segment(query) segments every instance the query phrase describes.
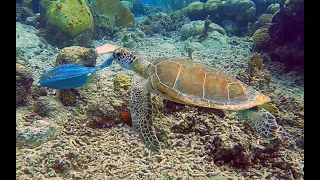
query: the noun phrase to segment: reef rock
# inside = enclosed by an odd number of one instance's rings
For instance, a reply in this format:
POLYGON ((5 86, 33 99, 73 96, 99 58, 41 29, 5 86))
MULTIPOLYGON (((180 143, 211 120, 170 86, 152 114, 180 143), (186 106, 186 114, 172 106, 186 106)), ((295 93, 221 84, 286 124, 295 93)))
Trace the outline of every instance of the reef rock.
POLYGON ((28 101, 28 97, 31 91, 31 87, 33 82, 33 78, 31 73, 28 68, 22 65, 18 64, 16 64, 16 105, 20 106, 21 105, 26 105, 28 101))
POLYGON ((21 107, 17 108, 16 113, 16 144, 18 148, 34 148, 46 142, 55 138, 62 132, 64 123, 66 122, 67 116, 65 110, 59 101, 52 97, 46 96, 42 96, 37 99, 33 104, 33 106, 21 107))

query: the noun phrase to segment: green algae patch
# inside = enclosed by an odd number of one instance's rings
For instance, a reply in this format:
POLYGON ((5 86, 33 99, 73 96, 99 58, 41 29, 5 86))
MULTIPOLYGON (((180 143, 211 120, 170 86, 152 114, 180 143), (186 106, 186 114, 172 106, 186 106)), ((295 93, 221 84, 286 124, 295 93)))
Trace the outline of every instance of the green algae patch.
POLYGON ((47 3, 47 17, 49 21, 57 26, 63 31, 67 33, 72 36, 76 35, 77 34, 90 28, 93 28, 93 18, 89 8, 86 3, 85 0, 60 0, 49 3, 47 3))

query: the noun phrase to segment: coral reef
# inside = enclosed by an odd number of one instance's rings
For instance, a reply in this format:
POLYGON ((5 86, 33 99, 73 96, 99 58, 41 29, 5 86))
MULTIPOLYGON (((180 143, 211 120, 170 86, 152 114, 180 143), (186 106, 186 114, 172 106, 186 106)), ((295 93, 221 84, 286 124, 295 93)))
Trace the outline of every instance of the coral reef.
POLYGON ((210 18, 210 14, 206 19, 204 24, 204 28, 200 37, 202 40, 206 39, 208 36, 208 32, 210 28, 211 21, 210 18))
POLYGON ((283 6, 283 10, 286 15, 292 17, 299 16, 303 15, 304 11, 304 0, 285 0, 283 6))
POLYGON ((260 27, 264 27, 263 26, 267 25, 267 23, 272 23, 273 14, 262 14, 259 18, 259 23, 260 27))
POLYGON ((280 123, 285 125, 288 124, 288 125, 302 129, 304 128, 304 105, 302 101, 296 99, 295 97, 289 96, 283 93, 278 93, 271 95, 271 97, 274 101, 274 102, 280 111, 281 115, 279 119, 280 123))
POLYGON ((39 86, 35 85, 33 85, 31 89, 31 93, 30 96, 34 99, 32 100, 36 100, 40 97, 43 96, 47 96, 48 94, 47 89, 44 87, 39 86))
POLYGON ((93 18, 90 10, 87 4, 88 2, 85 0, 79 0, 61 1, 63 0, 56 1, 44 0, 40 2, 41 24, 46 28, 41 32, 42 36, 49 41, 60 48, 73 45, 87 46, 91 40, 93 29, 93 18))
POLYGON ((270 85, 271 81, 271 77, 269 71, 264 68, 263 65, 263 61, 258 53, 253 53, 250 57, 246 68, 245 71, 240 71, 237 76, 238 79, 247 84, 254 87, 259 90, 263 92, 270 91, 268 92, 273 91, 273 90, 270 85))
POLYGON ((189 18, 185 16, 183 11, 175 11, 175 12, 168 14, 162 13, 152 13, 147 16, 147 18, 140 22, 139 22, 138 26, 141 30, 145 32, 145 34, 151 35, 155 33, 159 33, 166 36, 170 36, 171 35, 171 31, 176 31, 180 29, 185 23, 189 22, 189 18))
POLYGON ((47 0, 43 0, 41 4, 42 4, 43 9, 44 7, 46 11, 46 17, 48 21, 49 22, 56 26, 61 30, 64 32, 68 33, 69 35, 74 36, 79 33, 88 29, 94 28, 93 27, 93 19, 90 11, 88 6, 87 5, 85 0, 81 0, 55 1, 48 2, 47 0))
POLYGON ((21 56, 25 58, 27 58, 28 62, 31 58, 32 54, 34 54, 34 52, 43 50, 45 48, 42 48, 39 46, 44 45, 41 41, 41 37, 40 39, 36 34, 36 30, 37 31, 34 27, 20 23, 21 22, 16 22, 16 56, 21 56))
POLYGON ((90 67, 92 67, 96 65, 97 52, 94 49, 90 48, 86 48, 78 46, 73 46, 69 47, 66 47, 61 50, 57 56, 56 60, 55 61, 55 65, 68 64, 76 64, 85 66, 90 67))
POLYGON ((267 9, 267 13, 273 14, 278 11, 280 10, 280 4, 279 3, 275 3, 270 5, 269 5, 267 9))
MULTIPOLYGON (((55 60, 55 65, 68 64, 75 64, 90 67, 92 67, 96 65, 97 52, 93 49, 91 48, 87 48, 76 46, 72 46, 70 47, 66 47, 61 50, 57 56, 55 60)), ((58 96, 60 100, 64 106, 72 106, 76 104, 77 100, 77 96, 79 96, 79 93, 75 90, 59 90, 58 92, 58 96)))
POLYGON ((122 5, 131 10, 133 9, 133 4, 129 1, 121 1, 122 5))
POLYGON ((20 107, 16 109, 16 144, 18 148, 33 148, 37 147, 46 142, 56 138, 57 136, 61 134, 63 128, 61 127, 66 123, 67 115, 61 103, 54 98, 49 96, 42 96, 35 100, 30 102, 31 106, 20 107))
POLYGON ((219 7, 224 5, 223 4, 220 0, 208 0, 205 4, 205 11, 210 15, 216 15, 216 13, 219 13, 219 7))
POLYGON ((111 35, 116 32, 118 28, 124 27, 131 26, 134 24, 135 17, 134 16, 131 12, 129 8, 125 7, 119 0, 97 0, 90 4, 90 9, 92 13, 94 21, 94 26, 95 30, 94 35, 97 39, 98 38, 102 37, 106 35, 111 35))
MULTIPOLYGON (((269 54, 272 60, 285 63, 290 70, 296 66, 303 66, 304 58, 304 17, 303 13, 304 1, 298 0, 296 1, 286 0, 280 2, 280 10, 274 13, 272 17, 271 23, 267 23, 255 31, 253 36, 254 42, 254 46, 253 50, 257 52, 264 52, 269 54)), ((270 22, 270 15, 264 15, 268 18, 264 18, 263 22, 270 22)), ((262 15, 258 24, 261 25, 262 15)))
MULTIPOLYGON (((269 28, 272 22, 273 16, 273 14, 261 14, 258 20, 253 23, 249 22, 248 25, 248 29, 247 34, 248 36, 252 36, 259 28, 264 28, 263 31, 267 31, 268 28, 268 30, 269 31, 269 28)), ((260 31, 262 30, 258 30, 260 31)), ((259 33, 261 32, 257 32, 259 33)), ((270 33, 268 32, 268 34, 270 33)), ((259 48, 258 46, 257 48, 259 48)))
POLYGON ((168 9, 175 11, 181 9, 185 7, 189 4, 195 0, 163 0, 163 5, 168 9))
POLYGON ((249 0, 227 0, 224 6, 224 9, 225 15, 235 19, 235 20, 244 22, 248 23, 247 22, 254 20, 256 11, 256 8, 255 3, 249 0))
MULTIPOLYGON (((181 38, 183 40, 189 39, 188 38, 193 36, 200 35, 204 30, 205 26, 205 22, 200 20, 196 21, 191 21, 191 22, 186 24, 182 26, 180 30, 181 38)), ((209 32, 216 31, 223 35, 226 35, 226 33, 224 29, 220 26, 219 25, 214 23, 210 23, 208 30, 209 32)))
POLYGON ((58 95, 58 97, 61 103, 65 106, 72 106, 76 104, 77 103, 77 99, 78 93, 74 92, 77 90, 71 90, 67 89, 69 90, 59 90, 58 95))
POLYGON ((33 16, 33 12, 32 9, 29 8, 25 6, 20 4, 16 4, 16 21, 23 23, 25 23, 26 18, 29 17, 33 16))
POLYGON ((24 66, 28 65, 28 60, 22 56, 16 56, 16 63, 24 66))
POLYGON ((113 84, 115 89, 123 88, 124 89, 128 89, 129 86, 130 88, 131 82, 131 77, 129 75, 123 74, 118 74, 114 77, 113 82, 113 84))
POLYGON ((208 155, 210 157, 209 160, 214 161, 215 164, 220 165, 228 164, 230 166, 240 169, 247 169, 250 167, 259 168, 262 166, 267 166, 277 168, 281 170, 273 176, 282 179, 289 179, 293 176, 297 179, 301 179, 304 173, 292 163, 283 161, 284 157, 283 150, 286 142, 278 141, 263 148, 258 146, 254 147, 254 146, 251 147, 246 144, 239 143, 233 144, 228 143, 220 137, 215 137, 209 141, 205 148, 208 155))
POLYGON ((138 42, 142 40, 142 39, 146 37, 146 35, 143 31, 138 28, 133 31, 129 31, 128 29, 123 29, 116 33, 115 33, 114 37, 115 39, 119 39, 122 45, 120 46, 124 47, 131 48, 136 48, 137 41, 138 42))
POLYGON ((57 125, 54 121, 48 120, 37 120, 32 122, 29 126, 25 126, 19 123, 17 123, 16 132, 16 146, 19 148, 33 148, 37 147, 46 142, 55 138, 60 134, 61 134, 62 128, 62 127, 57 125))
POLYGON ((205 10, 205 3, 201 2, 193 2, 189 4, 186 9, 186 12, 188 16, 191 20, 194 20, 205 19, 206 15, 205 10))
POLYGON ((270 37, 269 33, 269 29, 265 27, 261 28, 260 28, 254 32, 253 37, 253 49, 255 50, 265 48, 270 44, 268 44, 271 38, 270 37))
POLYGON ((38 114, 38 115, 42 117, 46 117, 50 119, 54 119, 54 122, 59 125, 64 125, 64 124, 66 121, 66 113, 62 104, 55 98, 48 96, 40 96, 36 101, 33 106, 34 112, 38 114))
POLYGON ((22 5, 29 7, 27 8, 33 9, 33 5, 32 0, 22 0, 22 5))
POLYGON ((34 81, 31 73, 28 68, 22 65, 18 64, 16 64, 16 105, 19 106, 26 105, 28 102, 28 96, 29 96, 31 92, 31 88, 33 81, 34 81))
POLYGON ((226 1, 216 0, 208 0, 205 4, 205 11, 207 15, 210 15, 212 22, 220 24, 219 23, 222 21, 228 19, 225 16, 224 10, 225 4, 226 1))

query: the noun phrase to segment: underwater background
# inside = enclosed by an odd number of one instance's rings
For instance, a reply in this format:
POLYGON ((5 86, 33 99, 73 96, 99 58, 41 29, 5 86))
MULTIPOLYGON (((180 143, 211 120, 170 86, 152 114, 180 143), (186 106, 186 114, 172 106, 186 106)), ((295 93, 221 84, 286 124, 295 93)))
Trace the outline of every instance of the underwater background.
POLYGON ((16 179, 185 179, 304 179, 304 0, 156 0, 16 0, 16 179), (135 72, 126 69, 115 63, 92 74, 83 86, 73 89, 53 89, 37 85, 45 71, 64 64, 74 64, 87 67, 100 66, 108 57, 97 54, 96 48, 106 44, 111 44, 135 51, 139 59, 152 62, 159 57, 170 57, 181 58, 211 66, 241 81, 271 98, 271 102, 279 109, 280 114, 276 119, 281 128, 277 138, 270 141, 261 137, 234 111, 227 111, 180 104, 165 99, 155 94, 151 95, 152 108, 155 131, 161 146, 161 154, 155 154, 148 150, 132 127, 129 105, 131 88, 138 84, 132 83, 135 72))

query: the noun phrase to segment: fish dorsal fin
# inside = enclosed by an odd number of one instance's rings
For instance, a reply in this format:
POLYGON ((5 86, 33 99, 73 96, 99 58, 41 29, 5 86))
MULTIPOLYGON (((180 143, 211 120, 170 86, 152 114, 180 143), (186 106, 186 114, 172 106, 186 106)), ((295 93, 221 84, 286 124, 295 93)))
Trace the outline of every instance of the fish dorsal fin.
POLYGON ((266 102, 268 103, 265 103, 261 105, 257 106, 266 110, 275 116, 278 117, 280 116, 280 112, 278 108, 273 104, 270 102, 266 102))
POLYGON ((102 54, 112 52, 119 48, 119 46, 110 44, 106 44, 102 46, 96 48, 96 50, 98 54, 102 54))

